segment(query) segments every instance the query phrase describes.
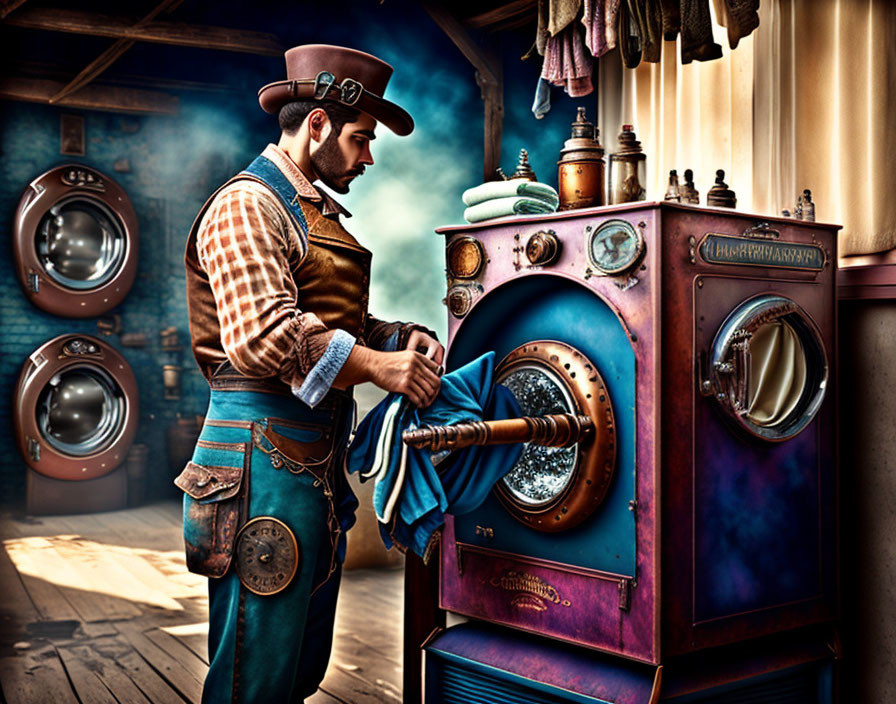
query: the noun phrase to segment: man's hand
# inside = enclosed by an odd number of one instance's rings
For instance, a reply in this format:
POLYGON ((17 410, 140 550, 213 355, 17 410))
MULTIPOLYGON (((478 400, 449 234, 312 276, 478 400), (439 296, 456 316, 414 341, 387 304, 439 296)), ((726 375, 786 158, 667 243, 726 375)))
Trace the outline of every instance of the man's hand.
POLYGON ((399 352, 375 352, 375 363, 370 367, 371 381, 377 386, 388 391, 403 394, 418 408, 428 407, 437 396, 441 383, 440 374, 440 365, 433 360, 416 351, 409 349, 399 352))
POLYGON ((444 347, 436 340, 426 333, 418 329, 414 329, 409 335, 406 349, 418 351, 428 358, 434 360, 440 367, 443 363, 444 355, 444 347))
MULTIPOLYGON (((440 363, 420 353, 410 349, 396 352, 382 352, 355 345, 339 373, 334 381, 334 387, 341 388, 368 381, 387 391, 403 394, 418 408, 424 408, 430 405, 437 395, 440 387, 440 363)), ((439 359, 443 355, 442 346, 435 343, 438 347, 439 359)), ((427 339, 431 340, 430 336, 424 335, 427 339)))

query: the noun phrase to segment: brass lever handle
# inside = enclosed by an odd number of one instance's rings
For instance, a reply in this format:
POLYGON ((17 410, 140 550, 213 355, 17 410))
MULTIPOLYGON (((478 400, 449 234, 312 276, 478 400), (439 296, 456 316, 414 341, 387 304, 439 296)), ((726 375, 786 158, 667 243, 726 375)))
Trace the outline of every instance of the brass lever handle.
POLYGON ((476 421, 443 426, 431 426, 402 432, 402 440, 409 446, 420 448, 429 448, 432 452, 459 449, 475 445, 490 445, 528 442, 539 445, 557 447, 569 447, 592 433, 594 428, 593 420, 588 415, 564 414, 555 414, 536 417, 527 416, 513 419, 486 421, 476 421))

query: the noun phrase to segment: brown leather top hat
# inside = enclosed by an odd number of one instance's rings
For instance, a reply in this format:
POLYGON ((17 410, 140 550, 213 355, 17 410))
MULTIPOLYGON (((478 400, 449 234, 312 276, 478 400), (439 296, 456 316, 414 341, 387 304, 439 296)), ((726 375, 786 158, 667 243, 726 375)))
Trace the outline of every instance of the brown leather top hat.
POLYGON ((278 113, 281 107, 292 101, 312 99, 336 101, 365 112, 400 136, 409 135, 414 129, 413 119, 404 109, 382 97, 393 70, 391 65, 369 54, 349 48, 319 44, 297 46, 285 52, 288 79, 264 85, 259 92, 259 103, 267 113, 278 113))

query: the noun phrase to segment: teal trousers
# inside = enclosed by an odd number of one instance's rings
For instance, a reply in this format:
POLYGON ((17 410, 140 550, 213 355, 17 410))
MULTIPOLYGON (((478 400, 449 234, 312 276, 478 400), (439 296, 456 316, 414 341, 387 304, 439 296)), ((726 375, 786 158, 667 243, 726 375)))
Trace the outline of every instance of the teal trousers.
MULTIPOLYGON (((275 594, 259 595, 243 586, 232 564, 224 576, 209 580, 209 671, 203 688, 203 703, 256 703, 301 702, 318 688, 327 667, 332 641, 334 616, 344 548, 344 534, 352 521, 356 501, 344 480, 343 459, 350 424, 351 404, 348 395, 333 392, 313 410, 294 398, 257 392, 212 390, 207 418, 192 460, 196 466, 244 468, 243 484, 244 498, 242 522, 258 516, 271 516, 285 523, 297 539, 299 557, 297 571, 287 586, 275 594), (313 444, 318 451, 323 440, 330 452, 307 463, 294 461, 297 448, 313 444), (268 439, 265 429, 293 441, 290 452, 283 452, 268 439)), ((191 535, 190 495, 185 495, 185 538, 191 535)))

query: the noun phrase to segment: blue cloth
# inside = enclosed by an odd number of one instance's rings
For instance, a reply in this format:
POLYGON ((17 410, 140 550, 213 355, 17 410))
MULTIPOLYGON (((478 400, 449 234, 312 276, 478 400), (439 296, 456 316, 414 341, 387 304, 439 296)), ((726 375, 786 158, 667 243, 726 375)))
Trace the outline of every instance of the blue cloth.
POLYGON ((416 410, 402 395, 391 394, 367 414, 361 423, 347 454, 346 465, 350 473, 360 472, 362 479, 375 479, 373 503, 380 523, 381 536, 387 548, 394 544, 426 557, 435 532, 443 525, 445 512, 460 515, 475 509, 483 502, 495 483, 515 464, 522 452, 523 444, 469 447, 435 459, 428 450, 407 447, 401 440, 402 432, 411 428, 481 420, 515 418, 521 415, 520 409, 509 390, 494 383, 494 353, 490 352, 443 377, 439 394, 430 407, 416 410))
MULTIPOLYGON (((342 330, 337 330, 321 358, 309 372, 302 385, 292 387, 292 393, 313 409, 332 387, 333 382, 350 354, 356 340, 353 336, 342 330)), ((264 182, 278 198, 292 219, 306 252, 308 247, 308 226, 295 188, 275 164, 263 155, 258 155, 240 174, 251 176, 264 182)))
POLYGON ((551 83, 547 80, 543 78, 539 78, 537 85, 534 101, 531 109, 536 119, 541 119, 551 110, 551 83))

